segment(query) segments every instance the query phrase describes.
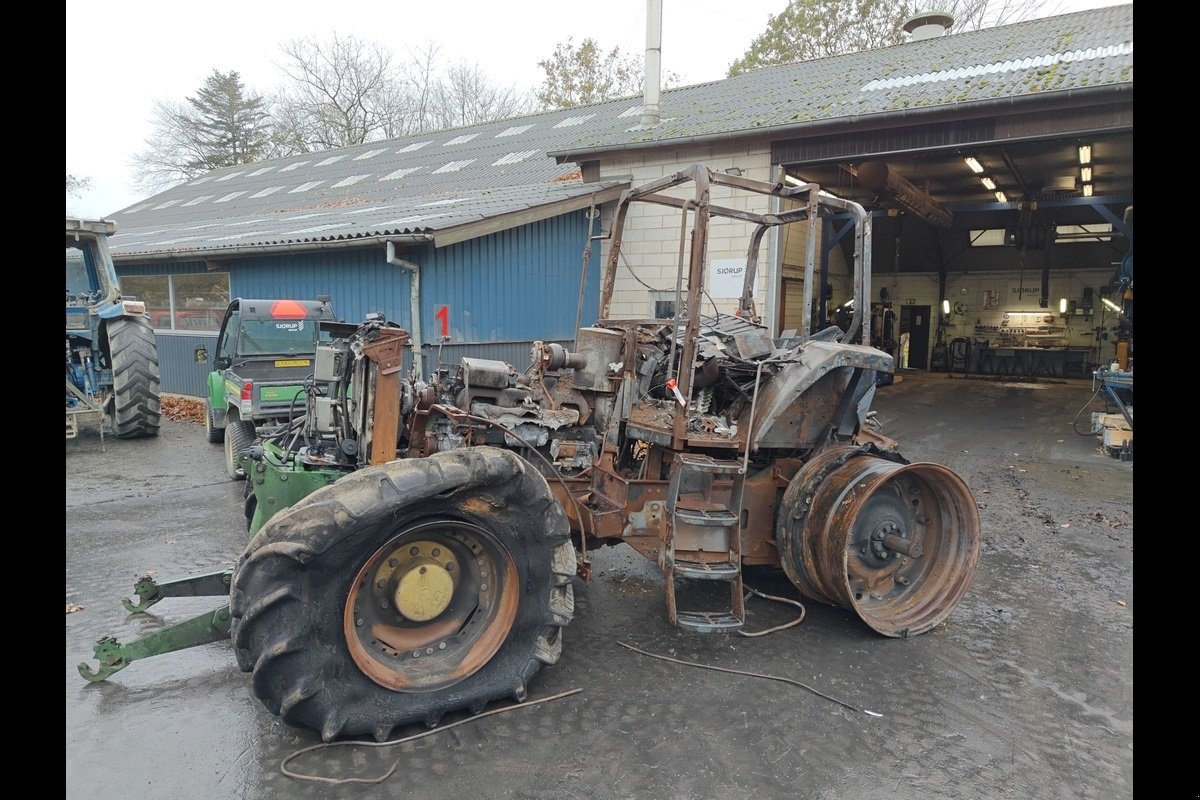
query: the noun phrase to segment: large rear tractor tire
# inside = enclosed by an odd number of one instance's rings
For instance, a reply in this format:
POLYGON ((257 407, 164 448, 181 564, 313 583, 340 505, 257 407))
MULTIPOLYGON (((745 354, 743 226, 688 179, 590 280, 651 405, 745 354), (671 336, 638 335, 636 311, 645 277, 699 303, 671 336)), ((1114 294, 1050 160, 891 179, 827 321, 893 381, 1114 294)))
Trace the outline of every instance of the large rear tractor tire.
POLYGON ((480 446, 360 469, 274 515, 252 539, 236 565, 231 592, 232 636, 240 667, 251 672, 255 696, 287 723, 317 730, 326 742, 344 736, 371 735, 382 742, 396 726, 418 721, 434 726, 444 714, 463 709, 479 714, 490 701, 506 697, 525 700, 529 681, 542 666, 557 663, 562 650, 562 629, 573 618, 576 557, 565 515, 542 476, 512 452, 480 446))
POLYGON ((211 401, 206 398, 204 402, 205 420, 205 430, 206 440, 210 443, 223 443, 225 436, 225 429, 217 426, 215 422, 215 412, 211 405, 211 401))
POLYGON ((876 632, 891 637, 909 637, 929 631, 946 619, 960 601, 974 579, 981 548, 980 516, 974 497, 962 479, 946 467, 930 463, 908 463, 865 448, 836 447, 811 459, 792 480, 782 500, 776 534, 783 568, 799 591, 812 599, 851 610, 876 632))
POLYGON ((149 319, 144 317, 118 317, 105 322, 103 344, 113 376, 113 387, 108 409, 114 435, 121 439, 158 436, 161 419, 160 372, 154 332, 149 319))
POLYGON ((257 436, 254 423, 230 417, 227 421, 224 436, 225 463, 227 475, 231 480, 244 480, 246 476, 239 464, 240 456, 248 451, 257 436))

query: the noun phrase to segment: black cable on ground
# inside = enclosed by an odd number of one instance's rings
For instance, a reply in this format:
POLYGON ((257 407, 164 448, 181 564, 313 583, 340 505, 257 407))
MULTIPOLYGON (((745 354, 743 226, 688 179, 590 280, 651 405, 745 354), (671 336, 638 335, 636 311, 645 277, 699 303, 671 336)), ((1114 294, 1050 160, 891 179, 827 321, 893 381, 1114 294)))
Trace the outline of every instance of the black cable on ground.
POLYGON ((750 638, 758 637, 796 626, 803 622, 806 616, 806 610, 803 604, 799 601, 763 593, 746 586, 748 595, 754 595, 766 599, 795 606, 801 610, 798 617, 792 621, 757 632, 738 631, 740 635, 750 638))
POLYGON ((649 657, 681 665, 723 672, 732 674, 778 681, 795 685, 850 710, 876 717, 883 717, 880 713, 860 708, 823 693, 816 689, 803 683, 789 678, 737 670, 702 664, 693 663, 645 651, 623 642, 618 641, 617 644, 628 649, 649 657))
POLYGON ((419 733, 397 739, 384 742, 346 741, 322 743, 297 750, 287 756, 281 763, 280 769, 283 774, 292 778, 335 785, 350 784, 380 784, 393 774, 401 763, 399 756, 384 774, 373 778, 332 778, 325 776, 300 773, 290 770, 288 764, 303 754, 329 748, 351 746, 370 748, 390 747, 436 734, 490 716, 537 705, 580 693, 583 689, 574 689, 562 693, 489 711, 452 723, 419 733))
POLYGON ((1093 435, 1095 433, 1090 431, 1085 433, 1078 430, 1077 423, 1080 416, 1094 401, 1101 391, 1099 387, 1098 387, 1089 399, 1080 409, 1076 414, 1072 421, 1072 428, 1075 433, 1079 435, 1093 435))

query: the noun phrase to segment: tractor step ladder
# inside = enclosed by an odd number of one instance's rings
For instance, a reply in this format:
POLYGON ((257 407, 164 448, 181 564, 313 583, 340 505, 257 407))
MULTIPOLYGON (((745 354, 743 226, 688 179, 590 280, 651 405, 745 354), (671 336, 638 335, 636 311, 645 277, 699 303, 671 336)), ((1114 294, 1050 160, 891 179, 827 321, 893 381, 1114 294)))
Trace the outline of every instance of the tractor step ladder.
POLYGON ((740 548, 740 517, 744 478, 743 466, 735 461, 716 460, 706 455, 676 453, 668 489, 667 504, 669 526, 661 561, 664 570, 668 618, 671 623, 688 630, 704 633, 736 631, 742 627, 745 617, 740 548), (728 583, 730 592, 728 607, 712 610, 678 610, 676 581, 715 581, 728 583), (728 501, 715 500, 713 496, 714 481, 725 476, 732 480, 728 501))

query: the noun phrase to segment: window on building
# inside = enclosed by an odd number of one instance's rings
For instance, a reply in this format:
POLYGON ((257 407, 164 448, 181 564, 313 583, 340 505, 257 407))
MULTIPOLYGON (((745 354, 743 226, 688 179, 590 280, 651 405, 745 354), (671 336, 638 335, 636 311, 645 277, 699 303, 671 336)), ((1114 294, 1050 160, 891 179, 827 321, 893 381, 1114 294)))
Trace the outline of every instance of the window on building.
MULTIPOLYGON (((648 294, 650 315, 654 319, 674 319, 676 312, 676 295, 674 291, 657 291, 651 290, 648 294)), ((685 294, 683 299, 687 299, 685 294)))
POLYGON ((1099 242, 1107 242, 1112 240, 1112 225, 1108 223, 1095 223, 1083 225, 1061 225, 1056 228, 1056 243, 1099 242))
MULTIPOLYGON (((1081 225, 1062 225, 1056 226, 1055 244, 1062 244, 1082 242, 1106 242, 1112 239, 1112 226, 1109 222, 1081 225)), ((977 247, 1003 246, 1013 243, 1013 231, 1004 229, 974 229, 969 232, 970 246, 977 247)))
POLYGON ((1007 231, 1002 228, 1000 229, 977 229, 969 231, 969 240, 972 247, 978 247, 1003 246, 1008 243, 1007 231))
POLYGON ((226 271, 168 275, 146 276, 127 276, 120 278, 122 295, 134 297, 145 302, 153 327, 159 330, 198 331, 217 331, 226 308, 230 301, 229 275, 226 271))

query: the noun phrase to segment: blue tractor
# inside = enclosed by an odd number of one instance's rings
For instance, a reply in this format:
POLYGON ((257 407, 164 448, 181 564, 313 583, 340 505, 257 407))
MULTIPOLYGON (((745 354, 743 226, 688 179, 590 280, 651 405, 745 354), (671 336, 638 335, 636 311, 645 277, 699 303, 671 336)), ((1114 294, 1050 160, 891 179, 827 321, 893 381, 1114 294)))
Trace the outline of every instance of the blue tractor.
POLYGON ((143 302, 122 296, 108 245, 108 237, 115 233, 116 223, 106 220, 90 220, 66 217, 66 438, 76 437, 81 427, 100 425, 102 434, 107 426, 118 439, 157 436, 161 418, 160 375, 155 336, 143 302))

